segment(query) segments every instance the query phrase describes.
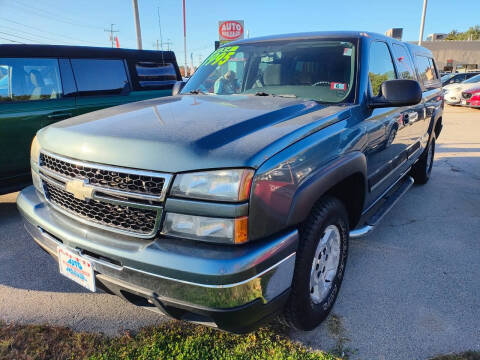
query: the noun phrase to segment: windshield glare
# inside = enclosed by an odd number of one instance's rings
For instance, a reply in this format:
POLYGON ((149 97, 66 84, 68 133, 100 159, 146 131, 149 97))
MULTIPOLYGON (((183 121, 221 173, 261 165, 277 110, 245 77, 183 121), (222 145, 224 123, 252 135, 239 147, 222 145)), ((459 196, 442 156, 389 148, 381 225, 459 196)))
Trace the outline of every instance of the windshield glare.
POLYGON ((185 86, 181 93, 198 92, 217 95, 270 95, 295 97, 323 102, 334 103, 352 101, 354 88, 356 47, 353 40, 349 41, 316 40, 314 41, 297 41, 265 43, 256 43, 234 46, 225 46, 220 48, 205 60, 185 86))
POLYGON ((463 83, 473 83, 480 82, 480 74, 478 75, 476 75, 469 79, 464 81, 463 83))

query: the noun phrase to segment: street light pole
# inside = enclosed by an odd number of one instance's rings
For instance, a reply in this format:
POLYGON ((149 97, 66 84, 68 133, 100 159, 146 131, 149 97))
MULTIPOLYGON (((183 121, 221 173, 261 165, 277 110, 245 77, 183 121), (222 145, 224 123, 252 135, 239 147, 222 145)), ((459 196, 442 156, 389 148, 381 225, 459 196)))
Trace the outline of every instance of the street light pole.
POLYGON ((421 22, 420 33, 419 38, 418 45, 422 45, 424 30, 425 19, 426 15, 427 3, 428 0, 424 0, 423 7, 422 17, 421 22))
POLYGON ((142 50, 142 43, 141 32, 139 15, 138 8, 138 4, 137 0, 133 0, 133 4, 134 16, 136 30, 137 42, 137 46, 138 50, 142 50))
POLYGON ((184 36, 184 76, 187 77, 187 56, 186 37, 186 17, 185 4, 185 0, 183 0, 183 18, 184 36))

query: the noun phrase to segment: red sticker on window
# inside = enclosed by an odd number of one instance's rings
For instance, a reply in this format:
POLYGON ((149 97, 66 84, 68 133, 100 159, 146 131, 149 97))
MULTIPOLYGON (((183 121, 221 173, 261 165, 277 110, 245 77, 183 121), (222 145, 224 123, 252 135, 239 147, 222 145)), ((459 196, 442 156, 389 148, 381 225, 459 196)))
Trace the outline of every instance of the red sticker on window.
POLYGON ((342 90, 346 91, 347 89, 347 85, 346 83, 332 82, 331 83, 331 89, 336 90, 342 90))

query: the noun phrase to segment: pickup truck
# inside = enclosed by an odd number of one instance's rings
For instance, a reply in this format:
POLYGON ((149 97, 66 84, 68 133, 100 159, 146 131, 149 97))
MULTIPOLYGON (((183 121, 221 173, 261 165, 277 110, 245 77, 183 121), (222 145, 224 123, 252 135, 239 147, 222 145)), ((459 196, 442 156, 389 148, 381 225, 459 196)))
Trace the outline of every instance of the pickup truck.
POLYGON ((94 292, 99 288, 137 305, 176 318, 239 333, 247 332, 276 315, 295 329, 312 330, 328 315, 339 292, 346 267, 349 239, 367 235, 414 183, 425 184, 431 176, 436 141, 442 129, 443 93, 435 62, 429 50, 377 34, 365 32, 321 32, 273 36, 237 41, 221 47, 206 59, 188 82, 174 85, 173 96, 127 104, 78 116, 49 126, 39 131, 31 146, 32 185, 21 192, 16 200, 28 231, 39 246, 59 262, 59 272, 94 292))

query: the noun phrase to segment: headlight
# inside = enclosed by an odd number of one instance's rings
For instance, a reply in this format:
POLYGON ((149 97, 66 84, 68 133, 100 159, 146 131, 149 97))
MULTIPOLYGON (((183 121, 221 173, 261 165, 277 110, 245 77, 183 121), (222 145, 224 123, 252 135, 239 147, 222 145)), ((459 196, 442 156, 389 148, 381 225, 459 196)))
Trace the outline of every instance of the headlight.
POLYGON ((30 157, 32 168, 34 165, 36 169, 37 168, 39 163, 40 153, 40 146, 36 136, 35 136, 33 140, 31 146, 30 157))
POLYGON ((234 219, 217 218, 171 213, 167 213, 164 223, 162 234, 188 239, 219 243, 232 244, 239 244, 247 241, 247 229, 248 217, 242 217, 234 219))
POLYGON ((226 201, 236 202, 248 200, 254 171, 250 169, 228 169, 224 170, 220 170, 181 174, 176 176, 171 192, 172 196, 207 200, 226 201))

